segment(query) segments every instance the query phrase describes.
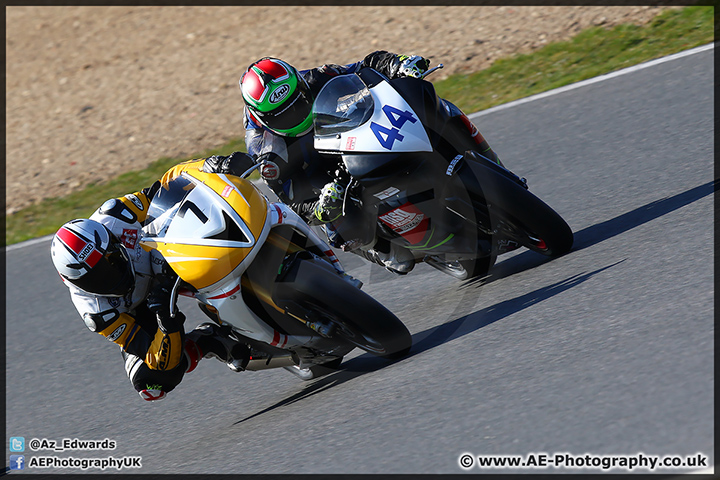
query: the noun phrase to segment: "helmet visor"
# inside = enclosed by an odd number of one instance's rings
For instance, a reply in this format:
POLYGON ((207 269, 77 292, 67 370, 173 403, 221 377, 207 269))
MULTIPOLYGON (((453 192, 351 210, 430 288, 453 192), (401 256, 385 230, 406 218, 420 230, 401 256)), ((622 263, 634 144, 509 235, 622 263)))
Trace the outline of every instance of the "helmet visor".
POLYGON ((273 130, 284 131, 290 131, 302 124, 310 115, 312 110, 312 95, 304 81, 300 79, 295 90, 284 104, 269 112, 261 112, 255 109, 252 109, 253 114, 267 127, 273 130))
POLYGON ((123 296, 130 292, 134 285, 134 275, 130 261, 124 247, 114 242, 111 242, 106 253, 88 272, 77 279, 68 280, 81 289, 87 292, 99 295, 116 296, 123 296))

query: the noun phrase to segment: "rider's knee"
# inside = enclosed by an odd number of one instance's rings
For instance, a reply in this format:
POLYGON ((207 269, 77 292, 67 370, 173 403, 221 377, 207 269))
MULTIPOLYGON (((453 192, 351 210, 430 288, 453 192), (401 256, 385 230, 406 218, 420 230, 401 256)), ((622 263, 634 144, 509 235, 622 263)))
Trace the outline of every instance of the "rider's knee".
POLYGON ((183 356, 183 359, 177 367, 171 370, 155 370, 151 369, 144 363, 142 359, 132 354, 122 352, 125 360, 125 370, 133 386, 143 400, 150 401, 156 401, 164 399, 181 381, 185 372, 189 370, 190 362, 187 354, 183 356))

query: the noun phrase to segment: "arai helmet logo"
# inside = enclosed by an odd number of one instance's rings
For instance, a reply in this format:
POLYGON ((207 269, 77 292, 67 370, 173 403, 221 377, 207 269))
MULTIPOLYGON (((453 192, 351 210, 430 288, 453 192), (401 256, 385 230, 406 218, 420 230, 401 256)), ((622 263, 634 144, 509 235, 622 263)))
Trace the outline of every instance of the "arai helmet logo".
POLYGON ((280 103, 288 94, 290 90, 290 86, 286 84, 282 85, 271 94, 269 101, 274 104, 280 103))

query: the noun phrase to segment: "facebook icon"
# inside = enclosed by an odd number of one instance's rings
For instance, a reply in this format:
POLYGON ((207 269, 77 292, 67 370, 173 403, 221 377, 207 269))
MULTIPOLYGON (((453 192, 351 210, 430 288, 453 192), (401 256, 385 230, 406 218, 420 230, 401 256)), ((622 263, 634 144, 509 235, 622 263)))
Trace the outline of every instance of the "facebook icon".
POLYGON ((24 455, 10 455, 10 469, 13 470, 20 470, 24 469, 25 462, 25 458, 24 455))

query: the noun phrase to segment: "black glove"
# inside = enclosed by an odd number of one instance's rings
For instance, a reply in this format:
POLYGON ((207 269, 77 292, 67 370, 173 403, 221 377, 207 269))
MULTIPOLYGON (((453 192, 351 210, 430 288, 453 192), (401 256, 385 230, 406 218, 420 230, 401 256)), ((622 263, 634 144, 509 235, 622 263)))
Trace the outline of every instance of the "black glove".
POLYGON ((156 316, 159 328, 165 333, 173 333, 182 330, 185 319, 185 316, 180 312, 176 312, 175 317, 170 317, 170 304, 172 299, 173 277, 162 275, 155 276, 159 283, 152 288, 146 300, 148 309, 152 311, 156 316))
POLYGON ((273 152, 267 152, 257 156, 255 162, 263 165, 260 168, 260 174, 267 184, 271 186, 280 184, 302 171, 303 162, 300 158, 290 162, 283 160, 280 156, 273 152))
POLYGON ((241 152, 234 152, 228 156, 215 155, 207 158, 203 165, 203 172, 208 173, 214 173, 229 174, 239 176, 242 174, 254 165, 252 157, 245 153, 241 152))

